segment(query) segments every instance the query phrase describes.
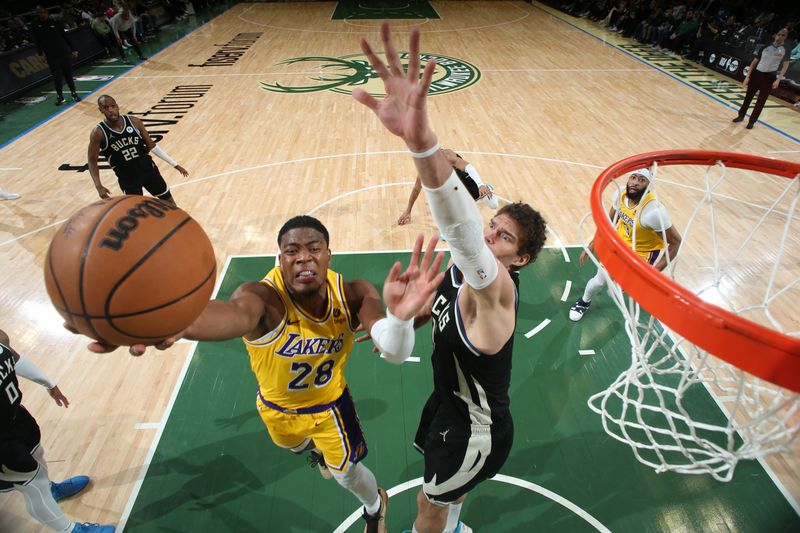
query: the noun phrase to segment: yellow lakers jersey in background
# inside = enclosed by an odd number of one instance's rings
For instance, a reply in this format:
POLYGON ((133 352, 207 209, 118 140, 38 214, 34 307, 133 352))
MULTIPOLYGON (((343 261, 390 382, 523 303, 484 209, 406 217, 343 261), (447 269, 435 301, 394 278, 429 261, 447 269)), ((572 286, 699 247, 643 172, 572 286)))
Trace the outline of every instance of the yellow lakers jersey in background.
POLYGON ((251 341, 243 339, 250 357, 251 367, 257 379, 261 395, 264 399, 286 409, 295 409, 329 403, 339 398, 346 386, 344 367, 354 344, 354 329, 344 292, 344 281, 342 276, 329 269, 326 280, 328 305, 322 317, 313 317, 299 307, 292 299, 287 290, 279 267, 274 267, 261 282, 273 287, 281 297, 286 311, 280 323, 276 328, 259 339, 251 341))
POLYGON ((655 200, 655 196, 649 190, 641 199, 637 206, 633 207, 627 207, 626 202, 627 194, 623 193, 621 196, 618 209, 619 217, 617 224, 617 232, 627 244, 640 256, 647 260, 649 254, 654 251, 662 250, 664 247, 664 242, 660 234, 654 230, 649 228, 643 227, 636 215, 637 211, 642 210, 650 202, 655 200), (635 235, 635 244, 633 239, 635 235))

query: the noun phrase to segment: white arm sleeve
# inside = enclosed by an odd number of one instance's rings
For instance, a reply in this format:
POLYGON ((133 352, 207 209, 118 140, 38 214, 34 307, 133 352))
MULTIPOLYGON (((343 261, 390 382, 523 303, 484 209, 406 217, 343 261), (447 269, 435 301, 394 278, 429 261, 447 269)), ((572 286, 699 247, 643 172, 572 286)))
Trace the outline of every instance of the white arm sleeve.
POLYGON ((644 208, 640 216, 640 220, 639 221, 642 226, 659 232, 670 228, 672 224, 666 208, 659 201, 650 201, 644 208))
POLYGON ((483 181, 476 168, 470 163, 466 165, 465 170, 477 185, 478 187, 485 186, 485 184, 483 181))
POLYGON ((15 370, 16 374, 32 381, 47 388, 49 390, 55 387, 57 385, 46 375, 30 360, 24 357, 20 356, 15 365, 15 370))
POLYGON ((413 319, 405 321, 399 319, 393 315, 387 310, 387 317, 381 319, 374 323, 370 331, 371 337, 385 359, 391 363, 399 365, 406 361, 411 354, 414 344, 415 339, 413 325, 413 319))
POLYGON ((474 201, 453 170, 446 182, 434 190, 422 185, 434 219, 440 231, 445 237, 454 262, 463 275, 466 283, 477 289, 486 288, 496 278, 498 271, 498 261, 485 243, 483 233, 483 220, 474 201))
POLYGON ((177 167, 177 162, 172 159, 160 146, 157 145, 150 151, 155 155, 163 160, 169 164, 173 167, 177 167))

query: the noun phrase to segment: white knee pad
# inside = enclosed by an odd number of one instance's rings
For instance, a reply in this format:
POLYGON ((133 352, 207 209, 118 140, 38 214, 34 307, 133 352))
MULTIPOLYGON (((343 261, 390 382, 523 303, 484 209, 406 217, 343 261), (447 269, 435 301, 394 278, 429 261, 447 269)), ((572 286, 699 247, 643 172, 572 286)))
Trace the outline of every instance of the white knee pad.
POLYGON ((496 278, 498 271, 497 259, 485 243, 483 233, 483 221, 477 207, 454 171, 442 186, 434 189, 423 187, 430 209, 440 231, 445 237, 454 262, 464 276, 465 282, 477 289, 485 288, 496 278))

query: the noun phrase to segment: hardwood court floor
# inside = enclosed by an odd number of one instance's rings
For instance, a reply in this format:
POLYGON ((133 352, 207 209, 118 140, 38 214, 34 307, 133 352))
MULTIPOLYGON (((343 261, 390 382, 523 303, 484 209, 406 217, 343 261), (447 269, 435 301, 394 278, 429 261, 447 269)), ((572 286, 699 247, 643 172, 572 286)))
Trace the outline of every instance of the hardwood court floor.
MULTIPOLYGON (((415 170, 400 141, 383 132, 372 115, 340 91, 278 92, 263 89, 264 85, 300 88, 319 85, 336 76, 329 59, 281 63, 299 57, 359 59, 358 35, 375 38, 378 21, 330 21, 334 2, 236 6, 104 88, 126 110, 160 121, 149 124, 163 136, 160 145, 192 173, 187 179, 159 163, 177 201, 203 225, 214 244, 220 268, 229 255, 272 253, 277 229, 288 216, 311 211, 330 227, 333 249, 358 251, 408 249, 416 233, 434 229, 421 199, 410 226, 398 227, 393 223, 403 209, 415 170), (254 41, 231 66, 189 67, 207 61, 241 33, 254 41), (201 96, 185 97, 187 108, 157 107, 182 91, 201 96)), ((787 109, 771 109, 764 117, 784 133, 759 124, 752 132, 731 124, 732 108, 620 51, 610 36, 586 25, 599 39, 567 22, 585 24, 522 2, 432 2, 442 19, 423 23, 423 51, 465 61, 480 70, 480 80, 466 88, 430 97, 431 120, 444 146, 456 147, 506 199, 529 201, 542 211, 553 232, 549 242, 581 243, 577 223, 588 210, 588 191, 598 171, 612 162, 635 153, 672 148, 723 149, 799 160, 797 115, 787 109)), ((89 131, 100 118, 95 94, 0 150, 3 172, 2 187, 24 194, 22 200, 1 203, 0 326, 11 335, 12 344, 51 374, 74 404, 66 412, 56 408, 37 385, 25 385, 25 403, 40 423, 53 480, 84 471, 95 477, 91 491, 63 506, 71 517, 101 522, 116 522, 123 514, 189 350, 189 344, 136 359, 120 353, 100 357, 84 350, 85 341, 67 334, 47 298, 42 281, 42 262, 55 226, 96 197, 87 172, 57 170, 61 165, 84 165, 89 131)), ((0 531, 34 531, 18 496, 0 498, 0 531)), ((782 457, 782 476, 797 499, 797 452, 782 457)), ((668 206, 678 228, 689 216, 679 189, 668 206)), ((746 199, 763 192, 768 187, 751 184, 736 192, 746 199)), ((112 174, 102 171, 103 183, 117 191, 112 174)), ((411 22, 395 22, 401 40, 411 22)))

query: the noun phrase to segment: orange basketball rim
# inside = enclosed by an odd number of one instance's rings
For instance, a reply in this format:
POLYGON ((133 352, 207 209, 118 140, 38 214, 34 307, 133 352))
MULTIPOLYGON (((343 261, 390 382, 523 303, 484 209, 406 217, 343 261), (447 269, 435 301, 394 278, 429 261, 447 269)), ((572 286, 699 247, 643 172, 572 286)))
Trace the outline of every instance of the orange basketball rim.
POLYGON ((622 240, 609 220, 602 202, 603 189, 614 179, 635 170, 650 167, 654 162, 661 166, 678 165, 715 165, 721 163, 728 167, 762 172, 796 180, 800 179, 800 164, 738 153, 697 150, 681 150, 644 153, 624 159, 610 166, 600 174, 591 191, 591 210, 597 229, 594 244, 597 256, 612 278, 649 313, 671 329, 700 348, 755 376, 795 392, 800 392, 800 338, 793 337, 753 322, 710 303, 699 297, 639 259, 635 252, 622 240))

